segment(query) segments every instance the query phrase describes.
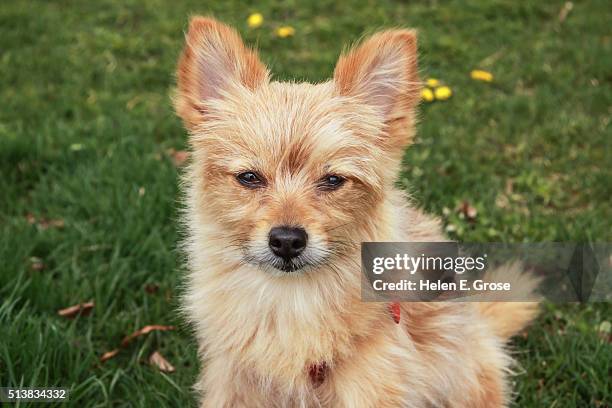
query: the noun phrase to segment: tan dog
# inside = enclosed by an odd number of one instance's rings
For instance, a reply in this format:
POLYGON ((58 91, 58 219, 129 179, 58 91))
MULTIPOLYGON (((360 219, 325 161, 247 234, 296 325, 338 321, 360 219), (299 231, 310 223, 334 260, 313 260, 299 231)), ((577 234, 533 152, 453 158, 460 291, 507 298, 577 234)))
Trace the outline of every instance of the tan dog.
POLYGON ((203 407, 503 407, 510 401, 507 373, 510 362, 503 343, 536 315, 534 304, 407 303, 401 305, 401 324, 395 324, 386 304, 360 301, 360 242, 365 241, 446 241, 436 220, 407 205, 403 195, 393 187, 402 154, 413 138, 416 106, 421 95, 417 69, 417 43, 415 31, 391 30, 376 34, 339 59, 332 81, 315 85, 271 82, 266 68, 234 30, 210 18, 192 18, 178 69, 177 112, 189 130, 193 161, 186 175, 187 203, 185 222, 189 234, 186 244, 190 270, 185 308, 196 330, 204 371, 197 385, 203 407))

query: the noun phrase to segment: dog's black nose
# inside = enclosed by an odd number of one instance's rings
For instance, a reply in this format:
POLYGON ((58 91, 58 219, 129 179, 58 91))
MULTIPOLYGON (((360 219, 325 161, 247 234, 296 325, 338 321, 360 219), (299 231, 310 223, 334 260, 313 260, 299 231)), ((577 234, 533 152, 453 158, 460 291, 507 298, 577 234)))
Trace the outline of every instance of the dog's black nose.
POLYGON ((292 227, 283 226, 272 228, 269 235, 269 246, 273 253, 281 257, 286 261, 298 256, 302 252, 306 246, 307 240, 307 232, 302 228, 298 228, 292 227))

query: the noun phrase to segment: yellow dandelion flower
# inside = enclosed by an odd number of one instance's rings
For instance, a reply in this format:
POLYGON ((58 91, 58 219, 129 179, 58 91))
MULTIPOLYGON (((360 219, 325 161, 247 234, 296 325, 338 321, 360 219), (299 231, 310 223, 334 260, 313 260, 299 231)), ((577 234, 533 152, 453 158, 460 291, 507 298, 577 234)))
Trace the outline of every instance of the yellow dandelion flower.
POLYGON ((426 81, 427 86, 434 88, 440 85, 440 81, 438 79, 434 78, 428 78, 426 81))
POLYGON ((286 38, 294 35, 295 34, 295 30, 293 27, 289 26, 281 26, 283 27, 279 27, 276 31, 276 35, 281 38, 286 38))
POLYGON ((262 14, 258 13, 254 13, 248 16, 247 23, 250 28, 256 28, 260 27, 263 23, 264 18, 262 14))
POLYGON ((424 88, 421 93, 421 96, 423 100, 427 102, 431 102, 434 101, 434 94, 432 90, 428 88, 424 88))
POLYGON ((452 90, 447 86, 442 86, 435 89, 434 92, 435 99, 440 100, 445 100, 449 99, 452 95, 452 90))
POLYGON ((493 77, 492 73, 482 70, 474 70, 470 72, 471 79, 487 82, 492 82, 493 78, 493 77))

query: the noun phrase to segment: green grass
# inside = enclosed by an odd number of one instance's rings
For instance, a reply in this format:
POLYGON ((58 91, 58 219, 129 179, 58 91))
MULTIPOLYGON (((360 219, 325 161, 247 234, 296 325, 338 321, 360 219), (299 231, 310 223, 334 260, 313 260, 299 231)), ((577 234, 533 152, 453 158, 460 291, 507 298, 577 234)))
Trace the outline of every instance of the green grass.
MULTIPOLYGON (((454 89, 452 99, 422 106, 418 143, 406 151, 404 172, 398 180, 424 208, 443 217, 452 237, 469 242, 612 241, 610 224, 612 188, 610 133, 612 42, 609 27, 612 10, 608 1, 577 1, 565 21, 559 22, 558 14, 564 2, 523 1, 423 2, 408 5, 401 2, 322 1, 242 4, 238 2, 101 0, 96 2, 56 1, 4 1, 0 10, 0 386, 69 386, 73 406, 183 406, 195 403, 190 387, 198 370, 194 340, 176 310, 182 269, 177 249, 177 170, 165 151, 185 148, 185 133, 172 111, 169 98, 173 85, 173 72, 189 14, 211 14, 238 27, 249 43, 258 45, 277 78, 319 81, 330 76, 341 46, 381 27, 406 26, 419 28, 422 75, 439 78, 454 89), (136 341, 115 358, 101 365, 98 356, 118 345, 123 336, 146 324, 175 324, 179 330, 152 334, 136 341), (57 309, 92 299, 97 303, 92 315, 71 320, 57 316, 57 309), (174 374, 161 374, 145 362, 156 348, 178 368, 174 374), (28 222, 28 212, 39 218, 64 220, 64 228, 41 228, 28 222), (475 68, 486 68, 496 76, 492 84, 472 81, 468 73, 475 68), (462 218, 455 208, 466 200, 479 211, 475 223, 462 218), (274 38, 272 29, 284 23, 296 27, 296 36, 286 39, 274 38), (256 10, 266 17, 263 28, 247 30, 246 16, 256 10), (33 270, 32 257, 39 258, 45 269, 33 270), (148 294, 145 285, 159 284, 158 293, 148 294)), ((610 304, 550 306, 526 336, 512 343, 523 368, 516 377, 517 407, 600 407, 612 405, 611 376, 612 346, 597 332, 601 322, 612 319, 610 304)))

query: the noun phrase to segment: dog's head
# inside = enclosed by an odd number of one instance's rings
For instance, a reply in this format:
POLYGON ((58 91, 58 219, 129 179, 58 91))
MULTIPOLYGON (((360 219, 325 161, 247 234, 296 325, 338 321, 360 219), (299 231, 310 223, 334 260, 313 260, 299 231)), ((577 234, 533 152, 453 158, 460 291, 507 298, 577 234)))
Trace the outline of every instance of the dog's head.
POLYGON ((213 219, 220 239, 246 262, 274 271, 292 272, 328 264, 354 251, 361 241, 375 239, 377 225, 384 213, 385 193, 391 190, 404 148, 413 136, 414 108, 418 101, 420 88, 417 73, 415 32, 406 30, 392 30, 376 34, 339 59, 332 81, 318 85, 270 82, 268 71, 254 51, 246 48, 236 31, 212 19, 196 17, 191 22, 178 68, 178 90, 175 102, 177 112, 190 132, 193 157, 190 183, 197 211, 208 214, 207 219, 213 219))

